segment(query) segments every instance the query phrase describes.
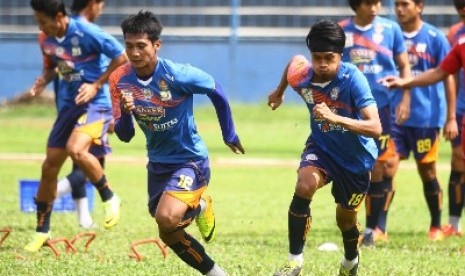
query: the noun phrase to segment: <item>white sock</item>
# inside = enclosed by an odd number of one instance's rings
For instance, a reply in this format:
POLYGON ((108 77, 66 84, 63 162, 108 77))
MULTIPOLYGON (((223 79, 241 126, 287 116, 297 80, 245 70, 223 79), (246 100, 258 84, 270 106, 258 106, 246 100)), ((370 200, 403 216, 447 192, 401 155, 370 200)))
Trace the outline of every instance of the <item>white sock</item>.
POLYGON ((453 226, 456 231, 462 230, 460 228, 460 217, 454 216, 450 216, 449 219, 449 223, 453 226))
POLYGON ((77 212, 79 223, 83 228, 89 228, 92 226, 93 222, 92 218, 90 214, 88 205, 88 201, 87 197, 82 197, 84 198, 74 199, 74 200, 77 212))
POLYGON ((215 263, 213 267, 206 275, 209 276, 227 276, 226 272, 220 267, 215 263))
POLYGON ((200 199, 200 204, 199 202, 201 209, 200 211, 199 214, 203 213, 206 209, 207 208, 207 204, 203 198, 200 199))
POLYGON ((351 269, 358 263, 358 255, 356 258, 350 261, 345 259, 345 257, 343 258, 341 264, 342 262, 342 264, 345 268, 350 270, 351 269))
POLYGON ((58 181, 57 186, 57 198, 59 198, 63 196, 63 195, 71 192, 72 188, 71 187, 70 182, 66 177, 58 181))
POLYGON ((289 254, 288 259, 290 261, 297 261, 301 267, 303 263, 303 253, 297 255, 291 254, 289 254))

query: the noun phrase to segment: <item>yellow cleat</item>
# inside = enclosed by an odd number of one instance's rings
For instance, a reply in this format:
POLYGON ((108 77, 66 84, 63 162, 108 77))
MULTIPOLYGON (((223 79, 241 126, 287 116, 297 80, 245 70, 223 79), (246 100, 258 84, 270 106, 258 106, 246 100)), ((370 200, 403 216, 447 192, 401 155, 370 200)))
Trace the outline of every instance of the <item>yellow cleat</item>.
POLYGON ((120 218, 120 214, 121 200, 115 193, 112 198, 109 200, 103 203, 104 204, 105 218, 104 226, 106 229, 110 229, 115 226, 119 222, 120 218))
POLYGON ((302 267, 299 263, 298 261, 289 261, 291 260, 287 261, 285 265, 276 271, 273 275, 274 276, 300 276, 302 272, 302 267))
POLYGON ((50 238, 50 232, 45 233, 41 232, 35 232, 31 242, 27 244, 24 248, 26 251, 33 252, 38 252, 46 243, 50 238))
POLYGON ((204 212, 199 214, 195 219, 195 221, 198 227, 203 239, 205 240, 205 242, 209 243, 213 241, 215 237, 215 217, 214 215, 212 201, 211 196, 207 195, 202 195, 202 199, 204 199, 207 205, 205 210, 204 212))

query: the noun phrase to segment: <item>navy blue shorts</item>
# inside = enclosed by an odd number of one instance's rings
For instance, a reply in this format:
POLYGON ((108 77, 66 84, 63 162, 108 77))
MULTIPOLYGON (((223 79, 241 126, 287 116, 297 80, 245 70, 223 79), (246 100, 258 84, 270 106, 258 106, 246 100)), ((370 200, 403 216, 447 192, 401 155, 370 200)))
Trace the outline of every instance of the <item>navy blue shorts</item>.
POLYGON ((456 113, 456 119, 458 127, 458 136, 455 138, 451 140, 452 147, 457 147, 461 145, 461 140, 463 125, 462 127, 463 114, 456 113))
POLYGON ((375 139, 375 142, 378 148, 378 156, 377 161, 386 161, 395 155, 395 147, 393 142, 391 139, 391 130, 392 126, 391 121, 391 114, 390 107, 391 106, 387 105, 379 109, 379 116, 382 127, 382 133, 379 139, 375 139))
POLYGON ((332 186, 331 191, 336 203, 338 203, 345 209, 358 211, 362 205, 364 199, 369 187, 370 181, 370 172, 368 171, 362 174, 356 174, 349 171, 342 166, 338 164, 319 148, 314 144, 309 144, 301 155, 301 160, 299 168, 310 166, 317 168, 325 174, 325 184, 332 182, 332 186))
POLYGON ((394 142, 397 153, 400 155, 401 159, 407 159, 412 151, 415 159, 416 160, 421 163, 429 163, 437 161, 439 153, 439 128, 418 128, 393 124, 391 136, 394 142))
POLYGON ((148 178, 148 192, 149 200, 148 205, 150 216, 155 216, 158 203, 162 194, 167 193, 185 203, 191 208, 196 208, 199 204, 202 193, 207 187, 210 180, 210 174, 209 159, 204 159, 206 160, 194 161, 183 164, 163 164, 150 162, 147 164, 148 178))

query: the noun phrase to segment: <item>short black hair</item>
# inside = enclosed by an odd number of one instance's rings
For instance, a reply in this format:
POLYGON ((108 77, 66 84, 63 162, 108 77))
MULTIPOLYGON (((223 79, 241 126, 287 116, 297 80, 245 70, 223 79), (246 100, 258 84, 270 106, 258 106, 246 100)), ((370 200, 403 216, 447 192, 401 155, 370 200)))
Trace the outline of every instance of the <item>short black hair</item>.
POLYGON ((454 1, 454 5, 456 9, 457 10, 461 10, 465 8, 465 0, 454 0, 453 3, 454 1))
POLYGON ((313 24, 308 34, 306 39, 306 43, 308 48, 311 52, 334 52, 342 54, 345 45, 345 41, 346 37, 344 32, 340 25, 333 21, 327 20, 323 20, 313 24))
POLYGON ((56 17, 59 12, 60 12, 64 15, 68 15, 66 13, 66 9, 64 3, 60 0, 31 0, 30 5, 34 11, 43 13, 44 14, 49 17, 54 18, 56 17))
POLYGON ((163 27, 160 21, 157 16, 149 11, 144 11, 140 10, 138 14, 130 16, 123 21, 121 25, 122 30, 124 38, 128 34, 147 34, 150 41, 154 42, 160 39, 160 37, 163 27))
MULTIPOLYGON (((88 6, 88 4, 93 0, 73 0, 71 7, 71 11, 76 14, 79 13, 88 6)), ((99 3, 105 1, 103 0, 95 0, 96 3, 99 3)))
POLYGON ((382 2, 382 0, 348 0, 349 5, 353 11, 357 11, 356 10, 363 2, 372 3, 382 2))

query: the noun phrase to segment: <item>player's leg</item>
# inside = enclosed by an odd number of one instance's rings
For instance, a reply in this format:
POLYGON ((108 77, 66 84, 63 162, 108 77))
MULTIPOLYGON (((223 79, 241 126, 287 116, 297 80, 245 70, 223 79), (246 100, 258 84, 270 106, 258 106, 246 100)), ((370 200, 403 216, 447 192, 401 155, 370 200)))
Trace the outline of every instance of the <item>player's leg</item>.
POLYGON ((67 153, 65 149, 66 142, 74 126, 73 122, 73 118, 82 113, 80 110, 72 109, 68 109, 59 113, 48 138, 47 146, 46 157, 42 165, 41 177, 39 187, 36 196, 35 201, 37 208, 37 222, 36 231, 28 244, 23 249, 32 252, 36 252, 40 249, 50 236, 50 221, 53 203, 57 193, 57 178, 60 170, 67 157, 67 153))
POLYGON ((391 137, 391 124, 390 109, 388 105, 379 110, 380 121, 381 121, 383 132, 379 139, 375 140, 378 148, 379 155, 372 170, 370 183, 370 187, 365 199, 366 219, 366 226, 360 241, 363 246, 374 246, 374 231, 378 228, 378 223, 381 219, 381 225, 386 224, 388 208, 392 199, 393 190, 393 175, 385 179, 387 162, 396 156, 396 153, 394 143, 391 137), (386 191, 389 191, 389 195, 386 191))
POLYGON ((167 245, 188 265, 205 275, 216 275, 220 276, 226 274, 211 258, 206 252, 204 247, 193 237, 185 232, 185 227, 189 226, 201 210, 200 201, 201 196, 206 189, 210 176, 210 172, 207 159, 203 161, 195 162, 182 167, 178 167, 158 165, 151 163, 148 164, 149 203, 149 210, 151 214, 155 219, 159 230, 159 235, 163 242, 167 245))
POLYGON ((436 167, 436 163, 439 152, 439 129, 431 128, 412 128, 411 138, 415 143, 414 155, 416 160, 417 166, 423 185, 423 190, 431 218, 429 234, 429 239, 433 241, 442 240, 443 236, 441 229, 442 196, 442 190, 437 178, 436 167))
MULTIPOLYGON (((449 218, 448 223, 442 227, 443 233, 446 237, 454 235, 462 236, 462 232, 460 222, 462 211, 464 205, 465 183, 464 179, 465 167, 462 152, 461 138, 462 130, 461 124, 459 122, 459 136, 451 141, 452 154, 451 155, 451 169, 448 186, 448 197, 449 201, 448 205, 449 211, 449 218)), ((461 122, 462 115, 457 114, 457 121, 461 122)))
POLYGON ((336 212, 336 219, 338 227, 341 232, 344 248, 344 256, 340 264, 339 275, 357 275, 359 260, 358 241, 360 234, 360 226, 357 219, 357 215, 363 203, 369 187, 370 177, 370 173, 355 174, 346 170, 338 165, 334 165, 331 170, 330 174, 333 179, 332 187, 331 191, 337 205, 336 212))
POLYGON ((324 186, 327 179, 323 169, 325 160, 323 155, 315 148, 311 146, 304 151, 298 172, 298 177, 294 193, 288 211, 288 229, 289 253, 287 262, 275 272, 274 276, 286 276, 301 275, 303 264, 303 251, 307 236, 311 226, 312 221, 310 204, 316 190, 324 186))
POLYGON ((113 227, 119 222, 121 201, 119 197, 113 192, 108 183, 102 167, 97 158, 89 152, 90 147, 93 143, 102 144, 102 139, 106 133, 111 120, 111 111, 103 112, 89 105, 86 116, 79 120, 80 124, 75 127, 68 141, 66 149, 73 160, 84 172, 89 181, 95 186, 98 191, 105 208, 105 218, 104 227, 108 229, 113 227))

